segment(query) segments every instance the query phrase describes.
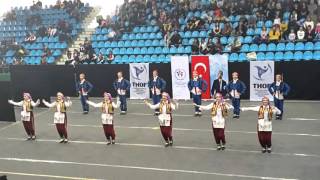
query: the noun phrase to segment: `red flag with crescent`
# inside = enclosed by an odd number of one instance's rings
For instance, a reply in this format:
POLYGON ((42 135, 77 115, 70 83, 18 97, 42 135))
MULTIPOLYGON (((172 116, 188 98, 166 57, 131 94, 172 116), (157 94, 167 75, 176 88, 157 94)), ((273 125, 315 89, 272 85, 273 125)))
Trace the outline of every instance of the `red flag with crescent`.
POLYGON ((192 72, 196 70, 198 73, 202 78, 202 79, 206 81, 208 85, 208 87, 206 91, 202 93, 202 98, 205 99, 210 99, 210 69, 209 60, 209 56, 191 56, 191 66, 192 70, 191 75, 192 73, 192 72))

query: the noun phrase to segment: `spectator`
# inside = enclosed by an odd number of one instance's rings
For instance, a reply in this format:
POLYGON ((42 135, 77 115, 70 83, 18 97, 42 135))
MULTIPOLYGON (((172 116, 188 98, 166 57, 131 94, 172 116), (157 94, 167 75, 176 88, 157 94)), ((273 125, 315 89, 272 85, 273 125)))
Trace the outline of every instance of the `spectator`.
POLYGON ((306 30, 305 33, 305 39, 308 41, 313 41, 314 39, 314 31, 311 27, 311 25, 308 25, 306 30))
POLYGON ((273 26, 271 30, 269 32, 269 41, 272 42, 278 42, 280 39, 281 34, 279 28, 280 27, 273 26))
POLYGON ((37 34, 37 36, 41 37, 45 37, 46 35, 46 27, 42 26, 38 29, 37 34))
POLYGON ((191 48, 192 50, 192 54, 194 55, 199 54, 199 50, 201 50, 199 48, 200 46, 198 38, 194 38, 191 48))
POLYGON ((111 42, 113 40, 116 38, 116 32, 112 29, 111 29, 107 36, 109 40, 110 38, 111 42))
POLYGON ((200 53, 203 54, 207 54, 208 53, 207 46, 207 41, 206 43, 205 38, 202 38, 200 44, 200 53))
POLYGON ((239 36, 245 36, 247 31, 247 28, 244 22, 242 21, 240 21, 238 27, 236 29, 236 34, 239 36))
POLYGON ((281 17, 280 19, 279 15, 276 15, 275 20, 274 18, 273 26, 280 27, 281 21, 281 17))
POLYGON ((297 40, 302 41, 304 40, 305 36, 305 32, 303 28, 304 27, 300 27, 298 31, 297 32, 297 40))
POLYGON ((320 20, 319 20, 316 25, 315 30, 315 40, 320 40, 320 20))
POLYGON ((282 23, 280 25, 281 39, 284 40, 285 40, 286 36, 287 38, 288 32, 288 24, 284 21, 282 21, 282 23))
POLYGON ((47 57, 51 56, 52 53, 50 49, 46 46, 44 46, 42 57, 49 58, 47 57))
POLYGON ((210 53, 214 54, 216 53, 221 54, 223 50, 223 47, 221 43, 220 38, 216 38, 216 42, 215 43, 213 52, 210 53))
POLYGON ((309 25, 312 31, 314 28, 314 22, 312 21, 310 16, 309 15, 303 25, 305 30, 306 29, 307 29, 308 27, 309 25))
POLYGON ((230 22, 226 23, 222 31, 222 35, 226 36, 230 36, 232 32, 232 28, 230 23, 228 23, 230 22))
POLYGON ((48 64, 47 61, 47 57, 46 56, 42 56, 41 59, 41 65, 45 65, 48 64))
POLYGON ((107 61, 109 64, 112 63, 115 57, 113 53, 114 52, 110 50, 108 54, 107 61))
POLYGON ((174 32, 170 38, 169 46, 173 46, 177 47, 181 45, 182 41, 182 39, 180 35, 177 31, 174 31, 174 32))
POLYGON ((55 27, 51 26, 49 26, 47 31, 48 35, 48 36, 52 36, 52 37, 56 35, 57 29, 55 27))
POLYGON ((25 37, 25 42, 31 43, 35 42, 37 38, 36 37, 34 33, 30 32, 30 34, 29 32, 26 38, 25 37))
POLYGON ((213 28, 209 34, 209 36, 210 38, 219 37, 221 36, 221 31, 219 23, 216 23, 214 28, 213 28))
POLYGON ((294 30, 295 29, 291 29, 291 30, 288 36, 288 39, 290 42, 294 42, 296 39, 296 34, 294 30))
POLYGON ((263 43, 267 43, 268 41, 268 32, 265 26, 263 26, 260 34, 260 42, 263 43))
POLYGON ((237 52, 241 49, 242 43, 241 45, 240 37, 238 37, 234 39, 233 43, 231 43, 231 52, 237 52))

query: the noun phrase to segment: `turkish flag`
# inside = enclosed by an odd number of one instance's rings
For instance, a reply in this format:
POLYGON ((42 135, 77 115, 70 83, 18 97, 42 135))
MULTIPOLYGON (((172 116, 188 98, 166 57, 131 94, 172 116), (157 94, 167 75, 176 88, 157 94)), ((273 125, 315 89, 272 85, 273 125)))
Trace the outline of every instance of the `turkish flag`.
MULTIPOLYGON (((202 98, 205 99, 210 99, 210 69, 209 60, 209 56, 191 56, 191 66, 192 70, 191 75, 192 75, 192 72, 196 70, 200 76, 201 76, 203 80, 205 80, 208 85, 208 86, 206 91, 202 93, 202 98)), ((190 78, 192 79, 194 77, 190 78)))

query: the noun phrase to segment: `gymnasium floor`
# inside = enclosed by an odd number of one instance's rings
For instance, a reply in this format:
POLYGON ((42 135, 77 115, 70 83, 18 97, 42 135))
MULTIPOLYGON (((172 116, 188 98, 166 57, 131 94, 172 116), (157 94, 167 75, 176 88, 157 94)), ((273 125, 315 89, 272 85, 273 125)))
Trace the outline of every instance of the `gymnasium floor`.
MULTIPOLYGON (((154 113, 139 101, 133 100, 129 101, 128 114, 124 116, 116 114, 115 119, 117 144, 110 146, 105 145, 105 140, 101 126, 100 109, 91 109, 90 115, 81 115, 79 99, 73 99, 73 104, 68 113, 69 144, 57 144, 58 136, 53 123, 53 110, 39 108, 35 110, 37 140, 34 142, 25 140, 25 134, 21 122, 11 123, 0 123, 0 175, 6 174, 9 180, 68 179, 80 179, 141 180, 176 179, 180 180, 211 179, 223 180, 256 179, 283 179, 320 180, 320 102, 292 101, 286 103, 286 113, 283 121, 273 121, 273 152, 269 154, 262 154, 257 140, 256 129, 256 112, 243 112, 240 120, 228 119, 226 131, 227 147, 226 151, 216 151, 212 133, 209 112, 205 112, 201 118, 193 118, 193 108, 190 101, 181 101, 179 109, 174 113, 173 121, 174 133, 174 147, 164 148, 156 117, 151 114, 154 113)), ((258 104, 246 101, 242 101, 242 106, 248 106, 258 104)), ((16 109, 17 116, 19 120, 19 109, 16 109)), ((96 97, 90 100, 97 101, 96 97)))

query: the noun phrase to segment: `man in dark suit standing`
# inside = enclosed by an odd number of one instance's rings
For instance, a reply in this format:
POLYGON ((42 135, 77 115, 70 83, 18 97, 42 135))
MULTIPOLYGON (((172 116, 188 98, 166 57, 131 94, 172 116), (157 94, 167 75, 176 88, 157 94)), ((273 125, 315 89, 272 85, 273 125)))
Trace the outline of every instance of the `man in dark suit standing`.
POLYGON ((223 73, 221 70, 218 72, 218 76, 216 80, 215 79, 212 85, 211 92, 212 97, 216 97, 214 96, 218 93, 222 94, 223 97, 225 97, 227 93, 226 88, 227 82, 222 79, 223 75, 223 73))

